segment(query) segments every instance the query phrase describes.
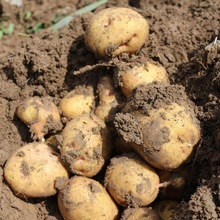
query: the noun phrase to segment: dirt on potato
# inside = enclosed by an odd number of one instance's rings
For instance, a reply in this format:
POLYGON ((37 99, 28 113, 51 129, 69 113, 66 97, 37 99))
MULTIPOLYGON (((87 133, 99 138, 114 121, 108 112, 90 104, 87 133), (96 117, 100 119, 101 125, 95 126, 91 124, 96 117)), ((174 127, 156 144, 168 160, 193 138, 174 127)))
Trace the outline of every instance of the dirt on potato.
MULTIPOLYGON (((87 87, 93 87, 95 92, 99 77, 104 74, 108 74, 113 77, 113 67, 101 67, 97 64, 105 61, 99 59, 85 47, 84 34, 88 23, 94 13, 104 8, 115 6, 131 7, 139 12, 148 20, 150 27, 149 39, 138 53, 132 56, 122 55, 114 60, 114 64, 121 61, 128 62, 149 59, 164 66, 168 73, 172 84, 178 84, 184 86, 188 96, 194 102, 198 109, 197 116, 201 123, 202 137, 199 145, 190 163, 191 167, 194 172, 194 181, 187 190, 179 208, 177 219, 206 219, 214 220, 220 219, 220 125, 219 121, 220 105, 220 60, 220 46, 219 42, 220 38, 220 7, 219 0, 203 0, 195 1, 185 0, 181 1, 169 0, 109 0, 108 2, 94 11, 75 18, 70 25, 58 32, 45 30, 24 38, 19 38, 17 34, 20 30, 13 35, 3 37, 0 41, 1 50, 0 55, 0 109, 1 115, 0 128, 0 220, 62 220, 57 203, 57 196, 39 199, 21 199, 15 196, 3 179, 3 171, 5 163, 12 153, 24 144, 32 142, 31 136, 27 126, 18 119, 15 114, 16 109, 20 102, 27 98, 35 96, 50 97, 57 105, 67 92, 79 86, 87 87), (72 73, 88 65, 97 65, 95 68, 76 76, 72 73), (215 43, 207 47, 214 41, 215 43)), ((4 11, 11 10, 13 22, 17 21, 16 13, 34 6, 35 20, 45 18, 62 8, 66 8, 67 14, 94 1, 59 1, 48 0, 44 1, 23 1, 23 7, 10 6, 3 0, 4 11)))

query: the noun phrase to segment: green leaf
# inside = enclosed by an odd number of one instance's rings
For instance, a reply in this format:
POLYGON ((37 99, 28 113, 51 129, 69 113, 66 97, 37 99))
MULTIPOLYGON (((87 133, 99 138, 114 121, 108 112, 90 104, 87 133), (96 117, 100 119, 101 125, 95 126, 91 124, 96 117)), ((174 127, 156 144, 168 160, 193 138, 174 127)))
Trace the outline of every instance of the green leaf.
POLYGON ((12 23, 10 23, 7 28, 4 29, 4 33, 8 35, 12 34, 14 31, 14 24, 12 23))
POLYGON ((36 32, 40 31, 40 30, 44 29, 44 25, 45 27, 44 23, 39 23, 35 24, 35 26, 33 27, 33 31, 36 32))
POLYGON ((24 16, 24 20, 27 20, 31 18, 32 14, 30 11, 26 11, 24 16))
POLYGON ((4 34, 3 30, 0 30, 0 39, 2 39, 4 34))

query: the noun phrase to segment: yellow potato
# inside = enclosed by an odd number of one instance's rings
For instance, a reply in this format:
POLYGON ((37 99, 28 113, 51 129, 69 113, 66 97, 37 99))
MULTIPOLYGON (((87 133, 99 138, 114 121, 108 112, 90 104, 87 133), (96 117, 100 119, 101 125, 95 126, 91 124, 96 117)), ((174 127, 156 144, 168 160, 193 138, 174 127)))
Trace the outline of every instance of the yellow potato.
POLYGON ((179 203, 173 200, 162 200, 164 201, 160 201, 156 203, 153 207, 155 210, 159 215, 161 219, 162 220, 173 220, 175 216, 175 214, 178 210, 178 207, 179 203))
POLYGON ((61 148, 61 157, 65 164, 72 173, 89 177, 96 175, 102 168, 105 163, 110 157, 111 149, 112 149, 111 142, 108 130, 104 122, 100 118, 93 114, 87 114, 85 113, 69 121, 66 125, 62 132, 63 142, 61 148))
POLYGON ((100 78, 97 88, 99 99, 99 104, 96 109, 95 112, 95 114, 105 121, 111 121, 114 116, 116 111, 118 110, 119 101, 119 96, 117 92, 114 87, 113 83, 113 79, 109 76, 104 76, 100 78))
POLYGON ((129 153, 118 156, 112 158, 110 163, 107 168, 105 175, 105 184, 108 190, 116 202, 120 205, 125 207, 132 206, 146 206, 155 200, 158 194, 159 190, 158 186, 159 184, 159 178, 155 170, 143 160, 136 154, 132 153, 129 153))
POLYGON ((146 207, 143 207, 139 208, 128 208, 123 212, 121 220, 161 220, 160 216, 158 215, 156 211, 151 208, 146 207))
POLYGON ((91 89, 87 88, 86 88, 79 90, 75 89, 71 91, 60 101, 59 106, 63 114, 68 120, 72 118, 80 115, 84 113, 90 113, 94 107, 95 101, 95 99, 91 89))
POLYGON ((121 89, 125 96, 129 96, 134 89, 139 85, 144 84, 148 84, 153 82, 156 81, 160 83, 169 83, 168 75, 165 68, 161 66, 156 65, 148 61, 143 64, 139 66, 134 66, 130 68, 130 67, 125 68, 126 65, 128 66, 129 64, 120 64, 124 66, 121 70, 120 67, 116 69, 116 73, 121 89))
POLYGON ((118 219, 118 208, 105 189, 100 183, 92 179, 86 177, 74 176, 68 182, 65 187, 61 189, 58 195, 58 203, 60 211, 64 219, 67 220, 114 220, 118 219))
POLYGON ((194 106, 185 93, 183 87, 176 85, 152 84, 139 86, 129 98, 124 108, 122 113, 116 115, 114 123, 118 134, 137 152, 150 164, 155 167, 160 169, 169 170, 175 169, 187 161, 200 138, 200 124, 196 117, 193 107, 194 106))
POLYGON ((34 142, 23 146, 20 148, 10 157, 6 163, 4 170, 4 177, 6 181, 16 196, 27 198, 36 197, 46 197, 51 196, 57 193, 56 185, 62 184, 69 179, 67 171, 61 162, 59 154, 54 151, 45 143, 40 143, 34 142))
POLYGON ((101 11, 94 15, 90 21, 87 28, 85 38, 86 43, 89 48, 96 54, 101 57, 105 57, 110 56, 114 57, 124 52, 131 54, 136 53, 143 45, 148 38, 149 32, 149 26, 147 21, 142 15, 135 11, 129 8, 116 7, 114 8, 108 8, 101 11))
POLYGON ((58 109, 56 105, 50 100, 47 98, 33 97, 26 100, 19 105, 16 112, 19 118, 26 124, 30 127, 30 132, 32 133, 33 139, 41 139, 50 131, 56 131, 61 130, 62 126, 58 109))

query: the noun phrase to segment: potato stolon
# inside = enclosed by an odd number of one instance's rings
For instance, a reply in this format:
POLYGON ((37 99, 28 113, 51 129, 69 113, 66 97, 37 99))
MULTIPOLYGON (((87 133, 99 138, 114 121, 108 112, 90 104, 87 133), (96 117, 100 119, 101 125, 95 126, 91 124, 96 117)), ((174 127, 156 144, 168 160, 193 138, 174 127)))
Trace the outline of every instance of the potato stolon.
POLYGON ((40 143, 35 142, 25 145, 20 148, 10 157, 6 163, 4 170, 4 175, 5 179, 13 191, 17 196, 26 198, 37 197, 45 197, 54 195, 58 191, 55 187, 56 183, 58 185, 64 181, 68 180, 68 173, 64 166, 62 165, 59 154, 54 151, 45 143, 40 143))
POLYGON ((135 53, 140 49, 148 38, 149 30, 149 26, 147 20, 140 14, 132 9, 120 7, 114 8, 108 8, 101 11, 94 15, 90 21, 87 28, 85 38, 86 43, 89 48, 96 54, 101 57, 113 56, 114 57, 124 52, 126 52, 130 54, 135 53))
POLYGON ((74 118, 68 122, 62 132, 63 142, 61 148, 61 157, 64 162, 66 166, 72 173, 89 177, 96 175, 102 168, 106 160, 110 157, 111 147, 110 138, 108 130, 104 122, 97 116, 93 114, 88 114, 84 113, 84 114, 74 118))
POLYGON ((159 178, 157 174, 154 169, 143 160, 140 156, 135 153, 128 153, 122 155, 113 157, 110 163, 107 168, 105 175, 105 184, 108 190, 112 196, 118 204, 125 207, 132 206, 146 206, 155 200, 158 194, 159 190, 158 185, 159 187, 159 178))
POLYGON ((58 203, 60 211, 62 215, 65 220, 114 220, 118 219, 118 210, 116 205, 113 201, 110 196, 102 185, 97 181, 86 177, 78 176, 73 176, 67 183, 60 191, 58 195, 58 203))
POLYGON ((154 84, 139 86, 129 97, 122 113, 118 113, 115 118, 114 124, 118 133, 125 141, 131 145, 133 149, 137 152, 150 164, 160 169, 169 170, 176 168, 186 161, 191 154, 195 145, 200 138, 200 125, 195 115, 193 103, 189 100, 182 86, 176 85, 154 84))

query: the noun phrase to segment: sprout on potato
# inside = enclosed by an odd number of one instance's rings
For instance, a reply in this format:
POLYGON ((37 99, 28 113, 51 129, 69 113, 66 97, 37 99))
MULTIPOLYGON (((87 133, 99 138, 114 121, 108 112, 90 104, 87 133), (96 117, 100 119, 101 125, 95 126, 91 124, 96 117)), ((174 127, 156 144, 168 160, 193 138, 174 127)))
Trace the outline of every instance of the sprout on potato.
POLYGON ((114 57, 124 52, 131 54, 136 53, 143 45, 148 38, 149 32, 149 26, 147 21, 142 15, 135 11, 129 8, 116 7, 114 8, 108 8, 101 11, 94 15, 90 21, 87 28, 85 36, 85 40, 88 47, 96 54, 101 57, 114 57))
POLYGON ((93 114, 86 114, 86 113, 74 118, 67 123, 62 132, 63 142, 61 148, 61 157, 64 162, 70 171, 75 174, 91 177, 97 174, 102 168, 106 161, 110 158, 111 148, 112 148, 109 133, 107 128, 104 122, 100 118, 93 114))
POLYGON ((87 220, 95 219, 98 220, 114 220, 118 219, 118 208, 105 189, 98 181, 86 177, 78 176, 73 176, 67 183, 60 191, 58 195, 58 203, 60 211, 62 215, 65 220, 80 220, 78 219, 87 220))
POLYGON ((113 157, 110 163, 107 168, 105 175, 105 184, 108 190, 116 202, 120 205, 125 207, 132 206, 146 206, 155 200, 158 194, 159 190, 158 186, 159 184, 159 178, 155 170, 143 160, 136 154, 132 153, 129 153, 113 157))
POLYGON ((120 85, 121 89, 125 96, 129 96, 134 89, 139 85, 144 84, 149 84, 153 82, 165 83, 165 84, 169 83, 168 75, 165 68, 148 61, 147 61, 139 66, 137 65, 130 67, 130 63, 127 64, 125 63, 118 64, 115 73, 120 85))
POLYGON ((86 87, 87 88, 80 87, 69 92, 67 95, 62 98, 59 104, 60 110, 61 108, 62 113, 67 119, 68 120, 75 117, 80 115, 84 113, 90 113, 94 107, 95 101, 95 100, 92 88, 86 87))
POLYGON ((200 138, 200 124, 196 117, 193 103, 188 98, 182 86, 165 84, 154 84, 138 86, 129 98, 122 112, 117 114, 114 121, 115 127, 118 133, 126 142, 130 144, 134 151, 138 152, 145 160, 153 166, 160 169, 169 170, 175 169, 185 162, 186 162, 200 138))
POLYGON ((57 193, 56 185, 60 187, 63 183, 69 179, 69 175, 66 169, 61 162, 59 154, 53 150, 45 143, 40 143, 34 142, 23 146, 13 153, 11 157, 7 161, 4 170, 4 177, 7 182, 14 193, 16 195, 20 197, 25 198, 46 197, 51 196, 57 193))
POLYGON ((16 112, 18 117, 26 124, 30 127, 30 131, 32 135, 34 140, 37 139, 42 139, 49 131, 53 131, 54 132, 59 130, 62 128, 62 124, 61 124, 59 112, 57 106, 49 99, 47 98, 33 97, 26 100, 19 105, 16 112))

